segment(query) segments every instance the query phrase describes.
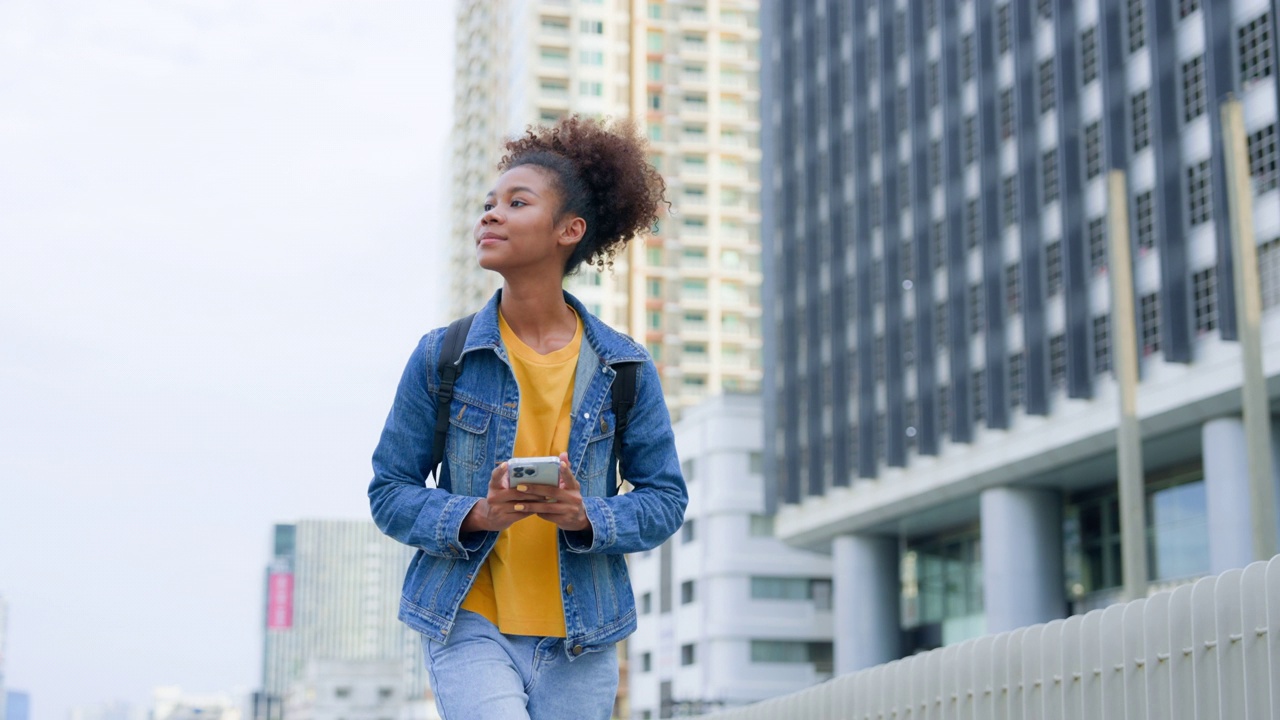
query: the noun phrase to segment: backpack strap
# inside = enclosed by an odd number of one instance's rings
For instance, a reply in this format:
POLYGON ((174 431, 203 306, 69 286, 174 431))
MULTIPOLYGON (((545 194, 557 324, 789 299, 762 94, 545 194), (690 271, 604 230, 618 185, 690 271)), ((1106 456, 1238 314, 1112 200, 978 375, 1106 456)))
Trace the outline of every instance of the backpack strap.
POLYGON ((443 338, 437 365, 440 376, 440 383, 436 395, 437 413, 429 474, 433 476, 438 483, 440 475, 439 466, 444 458, 451 403, 455 383, 461 371, 462 355, 468 333, 475 315, 473 314, 453 321, 448 327, 443 338))
POLYGON ((637 395, 637 374, 640 363, 630 362, 614 364, 616 375, 611 387, 612 407, 615 418, 615 426, 613 440, 613 452, 614 462, 619 463, 618 484, 619 488, 623 480, 620 463, 623 434, 629 422, 628 413, 636 403, 637 395))

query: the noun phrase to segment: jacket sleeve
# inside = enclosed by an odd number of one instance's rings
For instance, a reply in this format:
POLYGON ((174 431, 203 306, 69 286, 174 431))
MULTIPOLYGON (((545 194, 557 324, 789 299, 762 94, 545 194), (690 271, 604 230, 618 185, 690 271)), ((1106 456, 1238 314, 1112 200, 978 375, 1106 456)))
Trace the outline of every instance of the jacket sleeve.
POLYGON ((566 547, 570 552, 622 554, 649 550, 661 544, 680 528, 689 499, 676 450, 672 425, 655 364, 650 360, 642 364, 637 380, 637 403, 630 411, 623 437, 620 463, 623 475, 635 488, 630 492, 612 497, 583 497, 591 531, 563 533, 566 547))
POLYGON ((372 459, 374 475, 367 489, 373 520, 382 532, 404 544, 418 548, 431 555, 444 558, 465 559, 482 545, 486 533, 470 533, 464 538, 459 538, 462 521, 479 498, 455 495, 446 490, 426 486, 430 467, 436 410, 435 397, 429 386, 429 378, 434 378, 443 329, 425 335, 410 357, 399 383, 394 400, 372 459))

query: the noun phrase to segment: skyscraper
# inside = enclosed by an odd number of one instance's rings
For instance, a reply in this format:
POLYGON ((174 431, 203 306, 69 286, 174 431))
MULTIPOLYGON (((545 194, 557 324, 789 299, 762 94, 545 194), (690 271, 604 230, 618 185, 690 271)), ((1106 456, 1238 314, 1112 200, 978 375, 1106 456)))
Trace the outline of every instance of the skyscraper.
MULTIPOLYGON (((848 671, 981 633, 1018 627, 1113 602, 1122 576, 1116 473, 1117 386, 1112 377, 1113 325, 1108 273, 1105 173, 1125 172, 1134 255, 1142 381, 1137 392, 1142 428, 1151 581, 1172 584, 1249 561, 1240 381, 1219 99, 1234 93, 1244 101, 1264 306, 1280 305, 1280 176, 1277 172, 1275 6, 1253 0, 1211 3, 1154 0, 770 2, 764 23, 766 64, 765 207, 769 346, 766 444, 779 492, 778 534, 788 541, 833 547, 838 670, 848 671)), ((1263 322, 1266 373, 1280 376, 1280 314, 1268 311, 1263 322)))
POLYGON ((500 278, 476 267, 471 235, 483 198, 495 179, 502 140, 532 124, 549 123, 569 113, 637 118, 653 146, 651 160, 665 176, 674 212, 660 222, 655 232, 617 258, 611 273, 584 267, 566 286, 606 322, 643 342, 659 364, 672 413, 722 391, 753 392, 760 379, 759 149, 757 0, 700 0, 637 2, 618 0, 562 0, 534 3, 507 0, 464 0, 459 4, 455 88, 453 243, 454 316, 475 311, 496 288, 500 278))
POLYGON ((403 697, 422 697, 425 685, 419 637, 396 619, 401 586, 410 555, 409 549, 382 534, 371 521, 306 520, 274 526, 272 557, 266 576, 262 693, 259 704, 265 707, 269 696, 277 708, 292 682, 300 679, 311 660, 395 660, 403 668, 403 697))

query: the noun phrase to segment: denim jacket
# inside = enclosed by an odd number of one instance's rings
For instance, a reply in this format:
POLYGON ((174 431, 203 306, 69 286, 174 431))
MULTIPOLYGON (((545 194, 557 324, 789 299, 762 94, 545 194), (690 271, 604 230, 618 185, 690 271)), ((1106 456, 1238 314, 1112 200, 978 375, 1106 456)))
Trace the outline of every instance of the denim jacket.
MULTIPOLYGON (((409 565, 400 602, 399 619, 431 639, 442 642, 449 634, 459 608, 498 537, 496 532, 459 533, 462 521, 478 500, 486 496, 494 465, 513 456, 520 393, 498 330, 499 291, 475 317, 465 343, 463 369, 454 388, 445 456, 436 488, 428 485, 439 376, 437 369, 444 328, 436 329, 424 336, 408 361, 373 458, 374 475, 368 490, 373 520, 386 535, 417 549, 409 565)), ((584 337, 575 374, 568 453, 571 469, 581 486, 590 531, 558 532, 561 587, 570 657, 605 648, 636 630, 635 606, 624 554, 653 549, 680 528, 688 498, 657 370, 641 346, 591 316, 577 299, 565 292, 566 300, 582 318, 584 337), (618 496, 612 457, 614 426, 610 386, 616 374, 612 364, 639 361, 636 404, 629 412, 620 458, 623 475, 635 489, 618 496)))

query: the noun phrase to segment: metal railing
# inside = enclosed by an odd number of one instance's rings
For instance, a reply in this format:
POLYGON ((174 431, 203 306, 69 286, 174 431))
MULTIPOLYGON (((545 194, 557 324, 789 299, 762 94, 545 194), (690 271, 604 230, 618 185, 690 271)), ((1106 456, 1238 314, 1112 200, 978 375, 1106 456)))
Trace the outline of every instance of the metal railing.
POLYGON ((1280 717, 1280 618, 1280 561, 1279 557, 1137 600, 1057 621, 969 641, 835 678, 801 692, 702 717, 718 720, 1038 720, 1121 720, 1254 720, 1280 717))

